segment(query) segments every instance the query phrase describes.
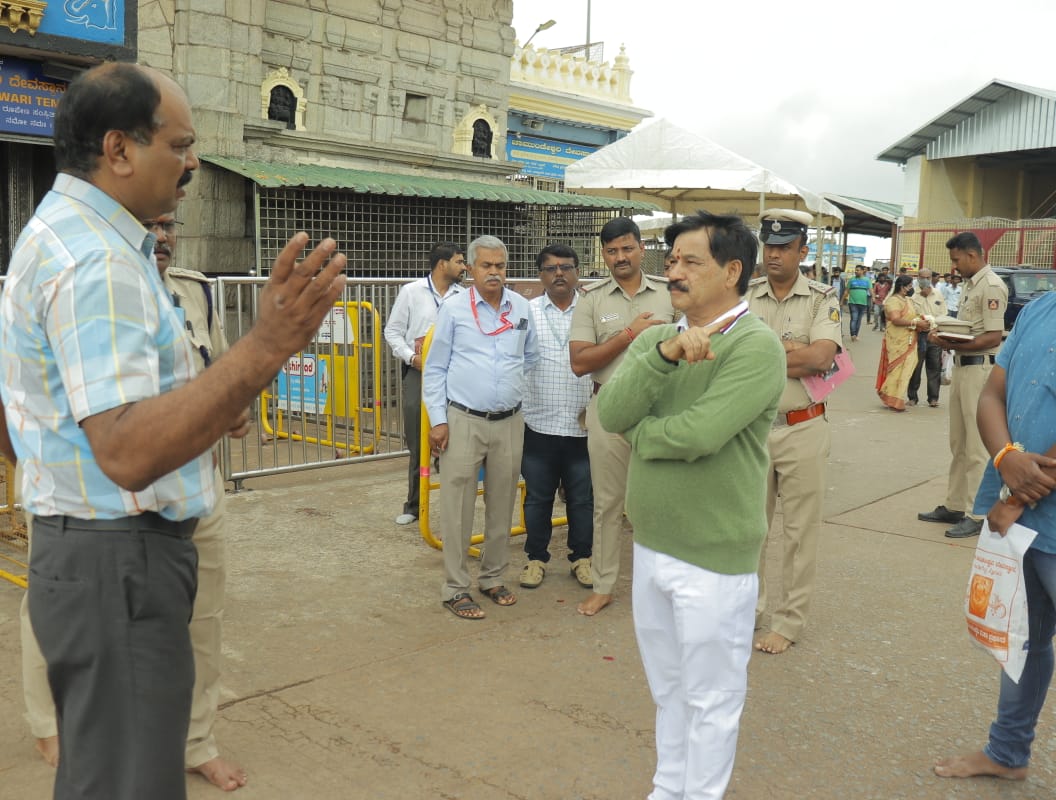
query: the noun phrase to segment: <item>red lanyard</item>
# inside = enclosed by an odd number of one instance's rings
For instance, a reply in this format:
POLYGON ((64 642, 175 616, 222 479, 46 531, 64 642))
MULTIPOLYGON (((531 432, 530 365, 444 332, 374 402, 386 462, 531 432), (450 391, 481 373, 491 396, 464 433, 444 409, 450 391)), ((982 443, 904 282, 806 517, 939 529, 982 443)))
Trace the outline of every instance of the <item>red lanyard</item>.
POLYGON ((484 331, 480 323, 478 312, 476 306, 476 298, 474 288, 470 286, 469 293, 472 313, 477 326, 481 333, 487 336, 494 336, 511 329, 515 326, 507 317, 512 309, 500 313, 500 322, 502 323, 496 330, 489 332, 484 331))

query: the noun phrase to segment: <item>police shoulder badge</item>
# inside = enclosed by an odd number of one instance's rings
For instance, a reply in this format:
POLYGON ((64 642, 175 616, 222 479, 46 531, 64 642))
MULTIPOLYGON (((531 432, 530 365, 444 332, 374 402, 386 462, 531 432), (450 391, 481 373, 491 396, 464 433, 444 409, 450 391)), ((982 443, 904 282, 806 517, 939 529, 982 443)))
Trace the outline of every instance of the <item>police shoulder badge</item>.
POLYGON ((998 310, 1000 304, 998 299, 990 299, 988 302, 988 308, 993 311, 998 310))
POLYGON ((830 306, 829 311, 829 318, 832 322, 839 323, 841 319, 839 308, 834 306, 830 306))

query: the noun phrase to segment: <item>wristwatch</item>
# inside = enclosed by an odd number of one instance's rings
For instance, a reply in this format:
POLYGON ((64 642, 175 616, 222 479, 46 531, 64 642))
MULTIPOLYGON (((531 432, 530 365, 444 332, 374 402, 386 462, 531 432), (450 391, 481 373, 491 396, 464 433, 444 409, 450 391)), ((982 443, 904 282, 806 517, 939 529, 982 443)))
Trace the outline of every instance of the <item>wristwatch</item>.
POLYGON ((999 492, 999 498, 1000 502, 1016 507, 1020 507, 1024 504, 1016 497, 1008 486, 1003 484, 999 492))

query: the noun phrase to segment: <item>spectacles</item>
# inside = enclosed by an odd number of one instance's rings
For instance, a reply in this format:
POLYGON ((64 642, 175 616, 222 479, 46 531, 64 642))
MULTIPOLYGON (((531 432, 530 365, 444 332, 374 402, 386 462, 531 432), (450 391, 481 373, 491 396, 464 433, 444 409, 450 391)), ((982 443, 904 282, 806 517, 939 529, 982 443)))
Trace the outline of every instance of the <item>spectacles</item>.
POLYGON ((553 274, 559 270, 562 272, 570 272, 578 270, 576 266, 572 264, 558 264, 538 267, 540 272, 544 272, 549 274, 553 274))
POLYGON ((178 226, 183 226, 183 222, 173 220, 170 221, 146 220, 141 222, 148 231, 159 229, 168 234, 174 233, 178 230, 178 226))

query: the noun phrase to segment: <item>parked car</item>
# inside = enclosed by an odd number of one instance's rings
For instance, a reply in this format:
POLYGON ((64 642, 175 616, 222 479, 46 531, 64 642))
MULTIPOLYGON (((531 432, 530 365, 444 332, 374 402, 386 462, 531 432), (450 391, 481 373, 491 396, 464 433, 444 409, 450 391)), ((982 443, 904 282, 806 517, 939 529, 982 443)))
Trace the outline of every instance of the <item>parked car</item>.
POLYGON ((1056 289, 1056 269, 1041 269, 1029 266, 1019 266, 1017 267, 993 267, 994 272, 1001 277, 1008 287, 1008 303, 1005 314, 1005 331, 1011 330, 1016 318, 1024 306, 1044 293, 1056 289))

